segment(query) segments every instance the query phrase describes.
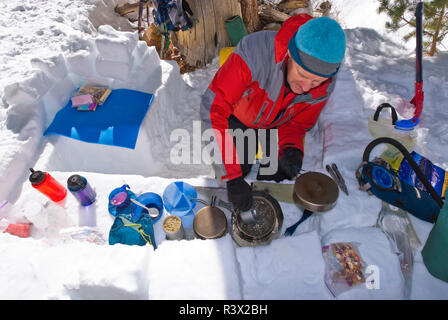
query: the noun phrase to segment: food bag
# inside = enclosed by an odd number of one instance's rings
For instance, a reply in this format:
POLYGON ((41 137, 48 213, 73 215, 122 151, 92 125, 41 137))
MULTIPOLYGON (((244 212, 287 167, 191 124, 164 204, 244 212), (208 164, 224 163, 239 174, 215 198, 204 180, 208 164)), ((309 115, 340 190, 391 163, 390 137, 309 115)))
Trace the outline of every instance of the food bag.
POLYGON ((350 289, 355 286, 365 282, 365 277, 364 273, 366 265, 359 255, 357 247, 360 244, 349 242, 340 242, 336 243, 332 243, 322 247, 322 253, 326 265, 325 270, 325 282, 328 288, 333 295, 336 296, 350 289))

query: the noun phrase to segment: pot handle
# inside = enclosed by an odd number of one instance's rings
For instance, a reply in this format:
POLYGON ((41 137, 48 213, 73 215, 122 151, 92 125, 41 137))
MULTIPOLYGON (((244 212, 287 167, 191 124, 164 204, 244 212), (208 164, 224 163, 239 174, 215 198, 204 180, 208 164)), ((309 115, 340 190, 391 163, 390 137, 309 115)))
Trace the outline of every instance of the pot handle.
POLYGON ((298 226, 312 215, 313 213, 312 211, 305 209, 301 218, 301 219, 291 226, 287 228, 284 234, 286 236, 291 236, 295 231, 298 226))

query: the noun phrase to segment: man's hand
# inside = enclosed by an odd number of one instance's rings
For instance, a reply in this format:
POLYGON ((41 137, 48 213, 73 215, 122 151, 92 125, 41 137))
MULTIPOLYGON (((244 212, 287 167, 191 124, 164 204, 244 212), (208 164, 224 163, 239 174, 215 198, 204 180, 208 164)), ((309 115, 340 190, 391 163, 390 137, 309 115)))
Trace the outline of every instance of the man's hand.
POLYGON ((252 206, 253 202, 252 190, 248 183, 245 181, 243 177, 238 177, 238 178, 231 180, 227 182, 227 186, 228 196, 230 201, 236 209, 238 209, 241 211, 245 211, 249 210, 252 206))
POLYGON ((272 175, 263 175, 257 174, 257 180, 273 180, 279 182, 285 179, 291 180, 295 178, 298 174, 302 166, 303 154, 301 150, 291 147, 287 147, 284 151, 282 156, 280 157, 278 165, 278 169, 276 173, 272 175))
POLYGON ((279 164, 279 171, 283 173, 286 179, 290 180, 297 176, 301 168, 302 164, 303 155, 302 151, 296 148, 291 147, 287 147, 284 152, 280 159, 279 164))

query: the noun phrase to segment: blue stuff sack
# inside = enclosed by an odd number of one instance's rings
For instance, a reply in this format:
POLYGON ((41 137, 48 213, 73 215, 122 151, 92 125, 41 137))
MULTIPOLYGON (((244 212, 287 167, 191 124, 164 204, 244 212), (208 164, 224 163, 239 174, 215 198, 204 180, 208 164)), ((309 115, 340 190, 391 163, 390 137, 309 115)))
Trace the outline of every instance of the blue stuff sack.
POLYGON ((117 243, 128 245, 136 245, 143 246, 148 243, 153 246, 154 250, 158 248, 157 247, 155 240, 152 220, 149 214, 142 214, 138 220, 134 222, 129 215, 120 215, 116 217, 109 233, 109 244, 113 245, 117 243))

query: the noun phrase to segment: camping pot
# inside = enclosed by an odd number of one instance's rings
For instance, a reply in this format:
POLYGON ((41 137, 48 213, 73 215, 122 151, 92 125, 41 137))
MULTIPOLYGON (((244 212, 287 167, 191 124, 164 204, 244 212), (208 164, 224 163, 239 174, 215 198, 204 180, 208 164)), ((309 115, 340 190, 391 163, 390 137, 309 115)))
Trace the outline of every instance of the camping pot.
POLYGON ((261 191, 253 191, 253 205, 252 209, 256 211, 256 219, 255 223, 245 223, 239 216, 237 212, 233 212, 231 218, 231 235, 235 242, 240 246, 250 246, 267 245, 273 240, 279 237, 281 228, 283 223, 283 214, 280 205, 273 197, 266 193, 261 191))
POLYGON ((196 235, 201 239, 216 239, 222 237, 227 231, 228 226, 227 222, 227 218, 222 210, 216 207, 212 206, 206 206, 197 212, 194 218, 193 229, 196 235))
POLYGON ((319 172, 314 172, 310 171, 303 174, 298 177, 297 178, 294 185, 294 198, 299 205, 308 210, 314 212, 325 212, 331 210, 336 204, 339 194, 339 190, 335 181, 328 176, 319 172))

